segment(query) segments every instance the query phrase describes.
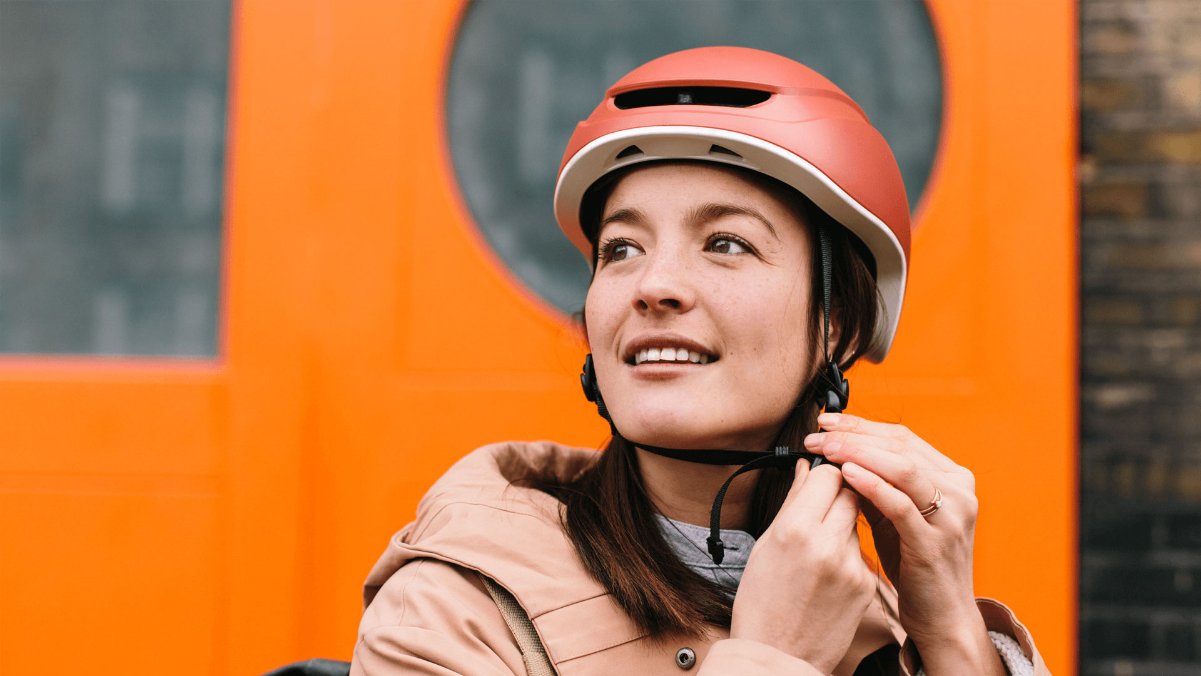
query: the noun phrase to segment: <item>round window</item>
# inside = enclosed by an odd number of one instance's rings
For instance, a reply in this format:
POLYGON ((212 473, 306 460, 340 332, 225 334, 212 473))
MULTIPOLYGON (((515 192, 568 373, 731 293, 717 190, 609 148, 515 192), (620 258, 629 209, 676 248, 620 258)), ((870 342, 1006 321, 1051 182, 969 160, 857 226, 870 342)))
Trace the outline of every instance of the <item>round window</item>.
POLYGON ((821 72, 849 93, 861 106, 891 144, 900 165, 912 205, 918 202, 936 155, 942 108, 941 70, 934 32, 926 7, 920 0, 789 0, 476 0, 467 8, 454 49, 447 99, 450 148, 462 191, 477 224, 492 248, 524 284, 555 307, 571 314, 581 309, 589 278, 587 262, 559 231, 551 210, 556 170, 573 127, 596 107, 608 86, 637 65, 669 52, 705 45, 737 45, 761 48, 791 57, 821 72))

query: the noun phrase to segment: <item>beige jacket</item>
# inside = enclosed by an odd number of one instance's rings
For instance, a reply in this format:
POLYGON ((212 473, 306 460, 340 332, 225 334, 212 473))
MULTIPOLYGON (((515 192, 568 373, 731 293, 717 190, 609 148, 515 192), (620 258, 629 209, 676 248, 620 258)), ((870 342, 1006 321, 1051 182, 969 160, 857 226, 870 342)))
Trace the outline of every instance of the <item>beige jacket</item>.
MULTIPOLYGON (((417 519, 396 534, 366 580, 365 606, 351 674, 466 674, 474 676, 525 674, 525 669, 517 643, 479 576, 484 574, 509 591, 529 615, 554 666, 562 676, 601 674, 682 676, 676 652, 685 647, 695 650, 697 674, 818 674, 810 664, 761 643, 728 637, 728 630, 714 627, 708 637, 649 637, 634 625, 601 585, 587 573, 560 524, 561 503, 540 491, 511 486, 500 469, 515 460, 551 467, 568 477, 595 457, 595 452, 543 442, 496 444, 479 449, 461 460, 432 487, 419 506, 417 519)), ((893 652, 905 637, 895 619, 895 594, 885 582, 885 591, 867 608, 849 651, 834 674, 850 676, 865 657, 882 649, 893 652)), ((1016 637, 1039 674, 1048 673, 1027 632, 1000 603, 981 601, 988 628, 1016 637)), ((910 673, 916 653, 907 648, 895 673, 910 673)))

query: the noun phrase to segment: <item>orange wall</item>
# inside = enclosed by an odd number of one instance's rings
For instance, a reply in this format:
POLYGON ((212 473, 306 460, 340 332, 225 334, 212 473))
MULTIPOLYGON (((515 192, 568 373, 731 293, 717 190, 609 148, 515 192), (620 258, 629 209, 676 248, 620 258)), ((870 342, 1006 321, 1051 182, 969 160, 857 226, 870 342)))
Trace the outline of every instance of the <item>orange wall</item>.
MULTIPOLYGON (((0 359, 0 673, 255 673, 303 656, 349 657, 359 612, 358 586, 389 535, 409 519, 424 488, 467 449, 503 438, 547 438, 596 447, 606 429, 579 394, 576 376, 584 348, 567 322, 518 287, 475 234, 454 182, 442 124, 443 80, 462 2, 241 1, 236 8, 229 138, 223 357, 212 361, 0 359)), ((977 541, 977 589, 1008 602, 1032 630, 1054 672, 1075 671, 1076 460, 1075 3, 1070 0, 931 1, 945 61, 946 115, 940 160, 919 214, 906 316, 887 366, 856 368, 854 412, 907 424, 976 472, 983 505, 977 541)))

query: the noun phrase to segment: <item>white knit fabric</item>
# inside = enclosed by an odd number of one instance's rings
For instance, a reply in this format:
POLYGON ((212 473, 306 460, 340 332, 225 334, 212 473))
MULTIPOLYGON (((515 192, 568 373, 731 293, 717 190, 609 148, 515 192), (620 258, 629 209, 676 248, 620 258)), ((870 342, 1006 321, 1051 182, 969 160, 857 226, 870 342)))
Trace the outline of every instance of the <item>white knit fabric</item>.
POLYGON ((1008 635, 993 631, 989 631, 989 636, 1003 661, 1007 670, 1011 676, 1033 676, 1034 670, 1032 661, 1026 657, 1017 641, 1008 635))

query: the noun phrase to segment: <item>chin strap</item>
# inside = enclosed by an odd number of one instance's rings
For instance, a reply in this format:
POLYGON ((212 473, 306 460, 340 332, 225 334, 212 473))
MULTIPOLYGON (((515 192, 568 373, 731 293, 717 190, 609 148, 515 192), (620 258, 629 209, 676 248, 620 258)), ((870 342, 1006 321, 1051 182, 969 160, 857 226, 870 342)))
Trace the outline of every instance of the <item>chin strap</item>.
MULTIPOLYGON (((580 378, 585 397, 596 405, 598 413, 608 422, 613 436, 622 438, 636 447, 661 456, 684 461, 712 465, 739 466, 721 486, 715 498, 710 514, 710 535, 707 539, 708 551, 715 564, 720 565, 724 558, 724 544, 720 538, 720 517, 724 498, 733 480, 743 473, 764 468, 791 468, 801 460, 809 461, 811 469, 823 464, 839 465, 829 462, 822 456, 804 452, 796 452, 785 446, 778 446, 772 451, 752 451, 721 449, 681 449, 656 446, 637 442, 621 435, 611 418, 600 392, 591 354, 587 354, 580 378)), ((824 412, 835 413, 844 411, 849 399, 849 384, 830 355, 829 346, 832 277, 829 239, 824 228, 819 225, 817 229, 819 240, 823 285, 823 315, 824 333, 823 348, 827 363, 822 376, 828 386, 817 398, 824 412)))
MULTIPOLYGON (((805 452, 793 452, 786 446, 778 446, 772 451, 763 452, 751 451, 707 449, 676 449, 645 444, 623 437, 629 443, 646 451, 669 458, 710 465, 740 465, 721 486, 712 505, 710 517, 710 534, 707 540, 709 553, 715 564, 720 565, 724 558, 724 544, 720 537, 721 512, 725 496, 734 479, 746 472, 770 467, 791 468, 798 462, 803 460, 809 463, 811 469, 823 464, 831 464, 822 456, 805 452)), ((621 436, 611 424, 615 436, 621 436)))
POLYGON ((827 388, 818 401, 826 413, 841 413, 849 403, 849 383, 843 376, 838 365, 832 357, 829 346, 832 285, 831 255, 829 237, 824 227, 819 224, 817 228, 821 261, 823 304, 823 354, 826 360, 825 376, 827 388))

